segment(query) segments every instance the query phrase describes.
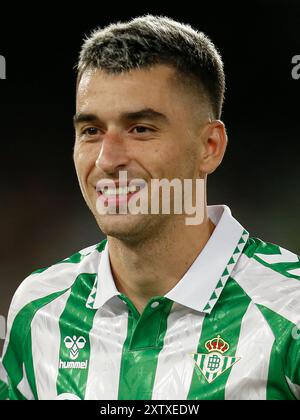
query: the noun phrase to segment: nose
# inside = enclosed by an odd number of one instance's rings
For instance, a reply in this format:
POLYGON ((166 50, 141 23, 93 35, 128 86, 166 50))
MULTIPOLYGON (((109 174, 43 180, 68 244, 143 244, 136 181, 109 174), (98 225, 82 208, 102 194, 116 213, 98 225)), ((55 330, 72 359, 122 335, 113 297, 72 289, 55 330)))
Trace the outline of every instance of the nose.
POLYGON ((95 164, 99 169, 105 173, 110 174, 114 174, 119 168, 124 167, 129 163, 129 158, 124 138, 118 133, 113 131, 109 132, 107 131, 101 142, 100 151, 95 164))

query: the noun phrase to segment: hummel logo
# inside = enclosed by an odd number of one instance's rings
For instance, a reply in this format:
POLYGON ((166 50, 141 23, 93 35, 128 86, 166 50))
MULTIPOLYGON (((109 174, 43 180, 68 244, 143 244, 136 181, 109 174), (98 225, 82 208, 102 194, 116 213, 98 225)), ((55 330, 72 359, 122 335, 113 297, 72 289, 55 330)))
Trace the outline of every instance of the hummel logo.
POLYGON ((60 360, 59 363, 59 369, 87 369, 88 364, 88 360, 82 361, 73 361, 76 360, 77 359, 79 355, 79 351, 84 348, 86 344, 86 340, 85 338, 81 336, 77 338, 76 336, 70 337, 71 336, 66 336, 64 340, 65 347, 69 350, 70 350, 70 357, 72 361, 64 361, 60 360))
POLYGON ((87 369, 88 365, 88 360, 82 361, 84 362, 64 361, 60 360, 59 363, 59 369, 87 369))
POLYGON ((70 349, 70 357, 72 360, 76 360, 78 358, 79 354, 79 349, 83 349, 84 348, 86 343, 86 339, 85 338, 81 336, 77 338, 76 336, 72 336, 74 337, 72 339, 70 336, 66 336, 64 340, 64 343, 67 349, 70 349))

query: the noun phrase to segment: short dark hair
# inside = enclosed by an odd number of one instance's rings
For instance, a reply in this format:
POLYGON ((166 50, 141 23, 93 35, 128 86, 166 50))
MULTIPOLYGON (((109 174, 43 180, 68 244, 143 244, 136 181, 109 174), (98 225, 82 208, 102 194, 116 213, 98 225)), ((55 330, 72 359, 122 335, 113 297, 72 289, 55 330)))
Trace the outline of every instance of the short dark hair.
POLYGON ((77 67, 78 72, 77 83, 78 84, 85 70, 92 68, 104 70, 109 73, 119 73, 129 71, 133 69, 150 67, 156 64, 164 64, 171 65, 177 72, 179 76, 183 76, 183 81, 190 82, 192 81, 201 94, 207 96, 210 105, 215 118, 219 119, 221 115, 225 88, 225 79, 222 60, 218 51, 212 42, 205 34, 194 29, 190 25, 180 23, 167 17, 147 15, 130 20, 132 21, 115 23, 103 28, 98 28, 92 32, 90 36, 86 38, 82 46, 77 67))

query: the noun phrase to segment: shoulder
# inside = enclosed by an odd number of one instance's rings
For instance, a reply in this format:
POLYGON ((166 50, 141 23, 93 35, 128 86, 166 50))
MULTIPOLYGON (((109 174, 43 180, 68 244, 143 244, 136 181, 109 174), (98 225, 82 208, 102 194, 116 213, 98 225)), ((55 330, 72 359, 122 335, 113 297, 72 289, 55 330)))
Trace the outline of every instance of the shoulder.
POLYGON ((245 247, 232 273, 232 277, 243 289, 252 300, 256 304, 266 308, 278 315, 283 317, 296 325, 300 320, 300 257, 296 254, 278 245, 269 242, 265 242, 258 238, 249 238, 245 247))
POLYGON ((299 281, 300 279, 300 258, 297 254, 286 249, 278 245, 268 242, 266 242, 258 238, 249 238, 243 250, 240 258, 234 270, 236 274, 240 273, 247 268, 247 272, 251 272, 252 276, 256 273, 255 277, 259 277, 261 281, 271 276, 274 280, 279 278, 283 281, 290 278, 299 281))
POLYGON ((27 313, 26 318, 30 320, 29 312, 33 312, 38 308, 51 301, 70 289, 80 274, 84 273, 89 274, 93 274, 97 272, 98 267, 102 251, 105 245, 106 239, 100 243, 81 250, 70 256, 48 267, 36 270, 27 277, 23 281, 18 288, 15 293, 10 306, 8 322, 8 331, 19 313, 24 311, 27 313))

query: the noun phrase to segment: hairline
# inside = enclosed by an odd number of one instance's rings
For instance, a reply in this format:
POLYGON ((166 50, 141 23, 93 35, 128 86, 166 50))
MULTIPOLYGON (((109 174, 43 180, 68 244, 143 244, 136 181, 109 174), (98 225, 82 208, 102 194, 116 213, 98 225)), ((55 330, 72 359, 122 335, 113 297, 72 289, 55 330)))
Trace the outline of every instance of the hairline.
POLYGON ((92 65, 87 65, 81 69, 79 67, 76 80, 76 98, 78 93, 78 88, 81 81, 85 72, 92 71, 102 71, 108 75, 115 75, 128 74, 132 71, 137 70, 149 70, 157 66, 162 65, 168 67, 173 70, 173 74, 170 75, 169 82, 178 88, 178 83, 181 89, 182 87, 187 94, 194 98, 197 96, 198 102, 205 105, 211 118, 215 120, 215 113, 209 97, 209 94, 203 83, 198 79, 191 73, 185 73, 176 68, 174 64, 162 61, 154 64, 149 65, 145 65, 138 67, 134 67, 129 70, 126 70, 117 72, 109 71, 105 68, 99 67, 92 65), (188 78, 185 81, 185 75, 188 78))

